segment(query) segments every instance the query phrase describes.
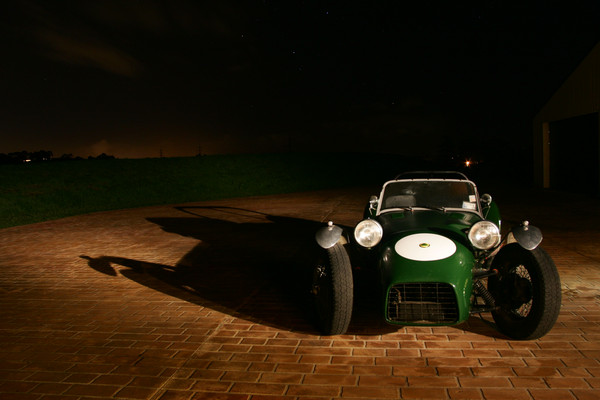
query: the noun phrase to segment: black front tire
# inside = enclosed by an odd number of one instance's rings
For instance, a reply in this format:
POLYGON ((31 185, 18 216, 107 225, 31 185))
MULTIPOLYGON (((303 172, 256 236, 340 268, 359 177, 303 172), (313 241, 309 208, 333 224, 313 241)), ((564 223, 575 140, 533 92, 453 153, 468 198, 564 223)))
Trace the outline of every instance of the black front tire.
POLYGON ((333 335, 344 334, 347 330, 351 319, 353 304, 353 278, 350 260, 346 249, 339 243, 328 249, 320 249, 313 268, 312 289, 311 291, 314 297, 316 312, 321 331, 326 335, 333 335))
POLYGON ((492 315, 499 331, 513 339, 522 340, 528 340, 540 338, 550 331, 554 325, 558 317, 561 305, 561 287, 559 274, 551 257, 541 248, 526 250, 515 242, 504 247, 493 260, 492 268, 498 270, 498 276, 488 278, 488 287, 495 299, 497 308, 492 315))

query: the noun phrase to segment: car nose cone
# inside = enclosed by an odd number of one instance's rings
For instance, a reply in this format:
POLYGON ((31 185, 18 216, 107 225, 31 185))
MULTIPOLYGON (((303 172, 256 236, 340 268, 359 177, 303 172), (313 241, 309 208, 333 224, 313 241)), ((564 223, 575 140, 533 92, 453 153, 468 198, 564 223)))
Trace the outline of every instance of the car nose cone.
POLYGON ((418 261, 432 261, 444 259, 453 255, 456 251, 456 244, 451 240, 441 235, 425 233, 410 235, 399 240, 395 245, 395 251, 401 256, 408 259, 418 261))

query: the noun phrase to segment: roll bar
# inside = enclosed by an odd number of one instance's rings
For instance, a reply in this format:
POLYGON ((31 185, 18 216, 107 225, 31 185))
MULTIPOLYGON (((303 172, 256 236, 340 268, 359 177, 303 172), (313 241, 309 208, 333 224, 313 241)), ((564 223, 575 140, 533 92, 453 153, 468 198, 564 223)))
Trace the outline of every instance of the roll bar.
POLYGON ((395 177, 395 180, 404 179, 452 179, 469 180, 466 175, 460 172, 456 171, 412 171, 408 172, 401 173, 395 177))

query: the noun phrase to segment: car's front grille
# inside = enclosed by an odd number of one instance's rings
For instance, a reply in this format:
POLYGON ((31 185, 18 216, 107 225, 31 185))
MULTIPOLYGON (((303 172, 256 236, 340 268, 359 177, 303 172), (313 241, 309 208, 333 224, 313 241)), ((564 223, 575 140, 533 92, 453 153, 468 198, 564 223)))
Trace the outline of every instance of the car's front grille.
POLYGON ((398 323, 414 323, 433 324, 452 323, 458 321, 458 309, 456 297, 453 289, 451 285, 444 283, 403 283, 392 286, 388 294, 388 301, 387 314, 388 320, 398 323))

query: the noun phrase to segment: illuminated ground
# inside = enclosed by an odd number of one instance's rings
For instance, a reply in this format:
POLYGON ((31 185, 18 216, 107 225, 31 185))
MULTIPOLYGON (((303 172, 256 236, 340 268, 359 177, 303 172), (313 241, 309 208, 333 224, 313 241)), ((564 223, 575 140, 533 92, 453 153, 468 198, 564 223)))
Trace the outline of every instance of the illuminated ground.
POLYGON ((409 327, 397 329, 381 325, 373 314, 368 291, 359 292, 354 317, 347 336, 321 337, 313 327, 300 277, 305 245, 322 221, 352 225, 358 221, 370 192, 369 188, 253 198, 107 212, 0 230, 0 395, 1 399, 99 398, 163 399, 392 398, 472 399, 597 399, 600 392, 600 262, 599 199, 578 196, 531 194, 506 201, 505 222, 516 223, 521 216, 529 218, 546 233, 543 244, 559 266, 563 287, 563 307, 556 327, 541 340, 521 342, 508 340, 477 317, 457 327, 409 327))

